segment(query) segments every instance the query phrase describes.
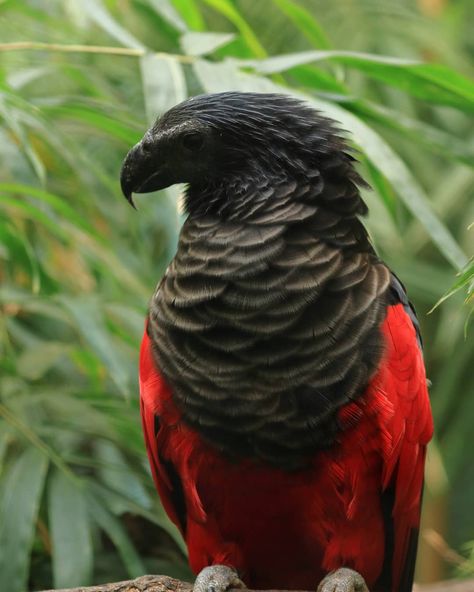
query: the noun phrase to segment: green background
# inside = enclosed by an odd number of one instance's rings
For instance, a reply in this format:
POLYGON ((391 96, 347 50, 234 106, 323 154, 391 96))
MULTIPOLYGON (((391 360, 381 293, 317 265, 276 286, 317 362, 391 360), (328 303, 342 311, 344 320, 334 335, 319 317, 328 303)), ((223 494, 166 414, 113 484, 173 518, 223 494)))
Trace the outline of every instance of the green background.
POLYGON ((474 418, 474 344, 467 319, 473 303, 462 304, 472 284, 473 231, 474 129, 474 4, 469 0, 128 0, 2 0, 0 12, 0 589, 11 592, 110 581, 151 572, 189 577, 182 542, 165 515, 153 489, 144 452, 138 411, 137 358, 148 299, 174 252, 181 219, 176 207, 178 188, 137 199, 138 212, 133 211, 120 194, 118 179, 122 158, 157 115, 191 94, 232 89, 296 93, 342 123, 359 150, 360 169, 374 189, 364 193, 371 211, 367 224, 377 249, 407 285, 422 326, 437 434, 428 459, 425 513, 419 568, 421 581, 474 572, 474 464, 471 459, 474 418), (459 291, 428 313, 456 282, 459 291))

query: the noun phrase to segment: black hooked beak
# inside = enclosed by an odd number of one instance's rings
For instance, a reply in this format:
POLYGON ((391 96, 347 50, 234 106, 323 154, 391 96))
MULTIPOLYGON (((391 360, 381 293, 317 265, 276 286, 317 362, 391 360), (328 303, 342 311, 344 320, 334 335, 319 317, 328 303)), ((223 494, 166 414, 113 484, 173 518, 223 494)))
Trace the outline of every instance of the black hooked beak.
POLYGON ((131 193, 147 193, 166 187, 169 183, 166 182, 164 172, 158 161, 156 152, 153 148, 153 139, 146 134, 144 138, 129 151, 124 160, 120 175, 121 188, 124 195, 128 202, 136 209, 131 193))

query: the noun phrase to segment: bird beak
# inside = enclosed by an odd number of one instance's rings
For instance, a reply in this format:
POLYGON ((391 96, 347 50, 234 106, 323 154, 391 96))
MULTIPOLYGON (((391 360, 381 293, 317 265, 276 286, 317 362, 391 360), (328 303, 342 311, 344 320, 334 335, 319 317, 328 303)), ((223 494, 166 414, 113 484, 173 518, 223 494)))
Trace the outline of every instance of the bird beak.
POLYGON ((164 183, 163 174, 157 158, 156 150, 153 150, 153 146, 147 133, 144 138, 129 151, 124 160, 120 175, 121 188, 124 195, 128 202, 136 209, 132 196, 133 193, 147 193, 166 187, 168 183, 164 183))
POLYGON ((137 144, 128 152, 123 162, 120 175, 120 180, 122 192, 125 197, 132 207, 136 208, 132 198, 132 194, 136 186, 136 170, 137 154, 139 151, 140 144, 137 144))

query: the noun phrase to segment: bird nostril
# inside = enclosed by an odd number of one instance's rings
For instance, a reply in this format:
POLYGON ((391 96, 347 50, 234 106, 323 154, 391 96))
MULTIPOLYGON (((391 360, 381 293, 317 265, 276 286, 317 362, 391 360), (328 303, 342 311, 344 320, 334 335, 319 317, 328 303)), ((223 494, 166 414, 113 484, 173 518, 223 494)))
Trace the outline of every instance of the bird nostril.
POLYGON ((142 152, 147 153, 151 152, 153 144, 153 142, 152 138, 148 137, 144 137, 141 143, 142 152))

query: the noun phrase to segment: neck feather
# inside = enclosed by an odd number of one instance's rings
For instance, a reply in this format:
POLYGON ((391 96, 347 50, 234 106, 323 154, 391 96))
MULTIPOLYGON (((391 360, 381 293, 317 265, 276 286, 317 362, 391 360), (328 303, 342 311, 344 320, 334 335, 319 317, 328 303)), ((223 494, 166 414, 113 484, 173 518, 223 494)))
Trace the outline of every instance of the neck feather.
POLYGON ((151 302, 149 330, 154 344, 155 361, 169 383, 185 420, 225 454, 238 458, 249 457, 290 469, 300 467, 315 450, 331 445, 341 428, 338 418, 340 408, 361 396, 383 353, 380 325, 385 315, 389 277, 388 269, 377 259, 357 215, 366 211, 358 192, 355 174, 342 177, 336 173, 342 162, 322 171, 315 168, 302 179, 283 174, 278 177, 234 180, 213 193, 209 187, 197 196, 192 187, 188 195, 191 211, 181 233, 177 253, 151 302))

